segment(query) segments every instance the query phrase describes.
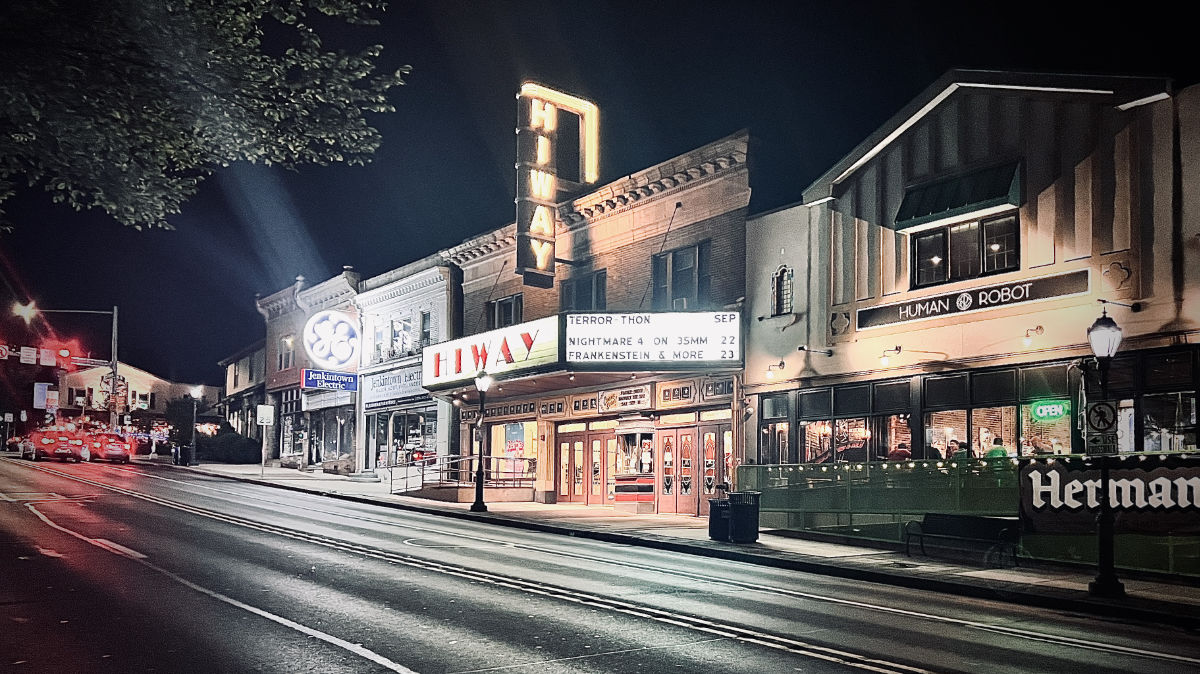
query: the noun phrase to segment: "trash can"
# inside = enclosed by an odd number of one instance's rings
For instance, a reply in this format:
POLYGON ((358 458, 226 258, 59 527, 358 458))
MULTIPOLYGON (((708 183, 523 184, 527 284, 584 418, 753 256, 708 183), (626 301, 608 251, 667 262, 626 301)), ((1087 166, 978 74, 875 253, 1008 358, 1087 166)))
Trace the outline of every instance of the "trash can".
POLYGON ((710 508, 708 532, 710 539, 720 541, 728 541, 730 537, 729 499, 715 499, 709 499, 710 508))
POLYGON ((729 513, 729 541, 736 543, 752 543, 758 540, 759 510, 759 499, 762 492, 754 491, 728 493, 729 513))

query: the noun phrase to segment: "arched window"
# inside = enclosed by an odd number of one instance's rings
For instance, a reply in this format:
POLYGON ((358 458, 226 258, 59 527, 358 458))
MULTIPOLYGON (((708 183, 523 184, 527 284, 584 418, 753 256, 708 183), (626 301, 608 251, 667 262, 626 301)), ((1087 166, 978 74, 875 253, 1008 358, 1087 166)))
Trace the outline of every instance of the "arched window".
POLYGON ((793 274, 792 269, 786 266, 781 266, 773 275, 771 279, 771 295, 772 299, 771 308, 771 316, 778 316, 793 313, 793 274))

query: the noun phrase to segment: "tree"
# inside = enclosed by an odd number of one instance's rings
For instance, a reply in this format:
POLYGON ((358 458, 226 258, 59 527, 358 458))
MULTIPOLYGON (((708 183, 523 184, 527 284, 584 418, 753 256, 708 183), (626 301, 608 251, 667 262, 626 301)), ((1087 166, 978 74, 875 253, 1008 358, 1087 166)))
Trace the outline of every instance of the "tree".
POLYGON ((407 66, 387 75, 374 73, 382 47, 375 45, 354 53, 324 48, 314 23, 331 32, 345 25, 371 25, 384 5, 376 0, 5 0, 0 7, 0 226, 7 226, 2 206, 23 180, 77 209, 101 208, 126 226, 169 228, 166 217, 177 212, 211 172, 238 160, 292 168, 304 164, 366 163, 380 144, 381 136, 366 120, 366 113, 395 111, 386 96, 409 70, 407 66))
POLYGON ((196 401, 191 396, 185 395, 168 401, 164 413, 164 417, 170 428, 167 439, 180 447, 190 445, 193 439, 195 414, 206 409, 206 404, 203 399, 196 401))

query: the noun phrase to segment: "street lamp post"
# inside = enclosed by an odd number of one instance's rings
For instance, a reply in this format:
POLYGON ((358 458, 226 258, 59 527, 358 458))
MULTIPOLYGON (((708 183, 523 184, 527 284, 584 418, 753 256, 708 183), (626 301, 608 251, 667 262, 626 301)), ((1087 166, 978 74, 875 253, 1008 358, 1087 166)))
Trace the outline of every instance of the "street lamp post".
POLYGON ((477 428, 479 435, 479 449, 476 462, 475 487, 475 499, 469 509, 473 512, 487 512, 487 507, 484 501, 484 474, 483 463, 488 439, 484 423, 485 413, 485 399, 486 393, 494 379, 481 369, 475 379, 475 383, 479 398, 479 417, 477 421, 477 428))
POLYGON ((202 394, 202 389, 199 385, 191 389, 189 393, 193 400, 193 415, 191 429, 191 439, 189 457, 185 465, 192 466, 199 466, 197 458, 196 434, 197 414, 198 402, 202 394))
MULTIPOLYGON (((1100 508, 1097 525, 1098 551, 1098 569, 1096 578, 1089 583, 1089 592, 1093 595, 1105 597, 1119 597, 1124 595, 1124 587, 1117 576, 1115 567, 1113 511, 1110 496, 1110 457, 1107 452, 1096 457, 1101 473, 1099 502, 1100 508)), ((1111 360, 1122 340, 1122 330, 1112 318, 1108 317, 1105 308, 1101 315, 1087 331, 1088 340, 1098 364, 1102 401, 1108 401, 1108 377, 1111 360)))
POLYGON ((14 303, 12 307, 12 313, 24 319, 27 325, 39 314, 56 313, 91 314, 111 315, 112 319, 111 330, 111 342, 110 365, 112 373, 112 382, 110 394, 109 426, 114 429, 117 427, 118 410, 116 405, 112 404, 117 392, 118 376, 118 308, 115 304, 111 311, 93 310, 43 309, 36 307, 35 302, 31 301, 27 304, 14 303))

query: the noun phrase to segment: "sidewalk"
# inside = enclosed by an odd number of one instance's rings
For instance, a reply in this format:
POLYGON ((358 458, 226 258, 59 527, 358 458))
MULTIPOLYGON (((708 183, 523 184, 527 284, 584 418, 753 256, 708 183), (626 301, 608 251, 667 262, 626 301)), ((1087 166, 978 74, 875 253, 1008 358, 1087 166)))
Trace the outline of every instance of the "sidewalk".
MULTIPOLYGON (((208 464, 187 468, 171 466, 168 456, 152 463, 204 474, 349 500, 539 531, 642 546, 872 582, 1061 610, 1195 627, 1200 626, 1200 586, 1123 578, 1127 596, 1122 599, 1092 598, 1086 590, 1094 570, 1051 567, 986 568, 917 555, 909 557, 901 551, 815 541, 763 531, 755 544, 736 544, 709 540, 706 518, 672 515, 634 515, 616 512, 612 508, 566 504, 488 503, 488 513, 471 513, 467 503, 449 503, 389 494, 387 482, 355 482, 344 476, 253 465, 208 464)), ((136 462, 151 463, 147 458, 137 457, 136 462)))

